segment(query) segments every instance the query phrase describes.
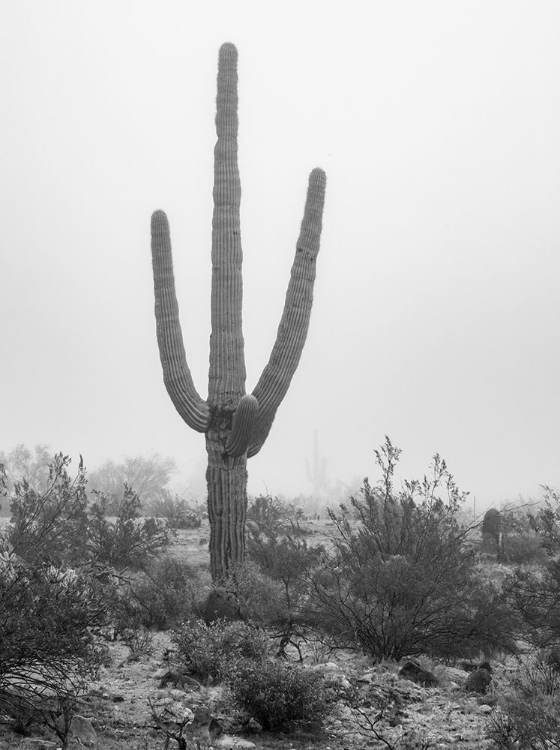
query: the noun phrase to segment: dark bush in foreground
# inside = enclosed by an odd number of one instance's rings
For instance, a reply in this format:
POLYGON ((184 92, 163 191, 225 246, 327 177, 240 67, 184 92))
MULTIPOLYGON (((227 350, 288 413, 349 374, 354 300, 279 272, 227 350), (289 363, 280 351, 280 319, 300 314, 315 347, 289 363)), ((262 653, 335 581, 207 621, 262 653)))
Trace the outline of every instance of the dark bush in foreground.
POLYGON ((0 711, 19 720, 44 710, 46 701, 58 703, 71 700, 83 690, 88 680, 95 675, 103 657, 103 650, 96 646, 90 631, 91 626, 103 623, 104 608, 95 593, 95 582, 71 570, 62 570, 40 564, 28 564, 17 560, 6 546, 0 561, 0 711))
POLYGON ((249 624, 242 622, 228 622, 221 619, 207 626, 201 619, 184 624, 174 635, 173 639, 179 656, 191 673, 203 680, 215 682, 223 680, 230 672, 235 664, 242 660, 262 661, 268 654, 270 649, 270 641, 265 632, 249 624))
POLYGON ((329 705, 323 677, 315 670, 308 669, 302 666, 276 660, 261 662, 248 661, 239 663, 229 676, 228 681, 232 696, 237 705, 244 710, 248 717, 257 720, 264 730, 276 730, 285 729, 295 724, 302 725, 318 725, 326 715, 329 705))

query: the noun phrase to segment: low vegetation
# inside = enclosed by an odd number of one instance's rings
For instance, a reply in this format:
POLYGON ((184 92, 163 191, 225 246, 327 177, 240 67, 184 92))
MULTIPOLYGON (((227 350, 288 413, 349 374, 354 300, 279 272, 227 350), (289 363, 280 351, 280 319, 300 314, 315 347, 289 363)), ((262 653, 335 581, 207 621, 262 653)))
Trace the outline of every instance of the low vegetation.
POLYGON ((88 743, 96 732, 107 748, 219 747, 222 734, 233 734, 260 747, 306 746, 416 748, 438 747, 437 731, 410 725, 413 706, 435 694, 448 697, 450 707, 462 699, 479 716, 478 733, 465 746, 503 749, 559 747, 560 627, 560 496, 549 487, 539 505, 501 512, 499 545, 485 544, 479 523, 469 523, 463 508, 465 500, 443 460, 435 455, 429 476, 397 485, 396 477, 400 452, 389 440, 375 453, 380 477, 328 512, 326 520, 306 519, 303 510, 268 495, 253 499, 247 512, 247 560, 214 586, 208 570, 205 521, 198 510, 163 492, 155 517, 146 515, 140 494, 125 486, 119 499, 92 490, 82 463, 71 477, 68 458, 59 454, 31 480, 0 474, 10 518, 0 539, 0 705, 2 746, 16 747, 24 735, 39 736, 62 747, 88 743), (126 696, 111 696, 111 676, 152 664, 153 680, 130 703, 143 707, 143 723, 128 725, 128 741, 121 741, 114 706, 126 696))

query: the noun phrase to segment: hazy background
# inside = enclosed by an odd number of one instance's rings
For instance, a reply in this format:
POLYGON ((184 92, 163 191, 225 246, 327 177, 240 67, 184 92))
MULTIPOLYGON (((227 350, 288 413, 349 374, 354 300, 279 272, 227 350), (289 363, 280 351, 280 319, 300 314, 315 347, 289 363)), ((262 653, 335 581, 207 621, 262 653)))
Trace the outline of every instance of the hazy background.
POLYGON ((387 433, 403 450, 402 477, 422 476, 435 452, 443 454, 460 487, 476 496, 477 509, 522 495, 538 496, 540 483, 560 485, 560 4, 555 0, 432 0, 348 2, 189 2, 185 0, 19 0, 0 3, 0 342, 0 450, 40 442, 84 460, 92 470, 105 459, 152 452, 177 458, 184 483, 204 480, 204 439, 182 423, 164 389, 155 336, 149 226, 151 211, 163 207, 170 220, 181 317, 188 359, 199 391, 206 395, 210 325, 210 265, 215 99, 218 48, 223 41, 233 41, 239 49, 240 153, 244 263, 244 334, 250 392, 268 359, 278 326, 302 214, 309 170, 320 165, 328 173, 327 197, 311 327, 301 362, 264 449, 249 464, 250 492, 311 493, 304 462, 312 457, 315 428, 331 479, 377 478, 372 453, 387 433))

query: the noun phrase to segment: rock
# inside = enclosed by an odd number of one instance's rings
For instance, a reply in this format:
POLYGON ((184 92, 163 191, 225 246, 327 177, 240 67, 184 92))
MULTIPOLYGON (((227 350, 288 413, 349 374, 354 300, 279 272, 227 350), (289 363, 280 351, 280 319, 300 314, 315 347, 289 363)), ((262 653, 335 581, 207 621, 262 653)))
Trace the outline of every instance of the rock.
POLYGON ((90 747, 97 747, 97 735, 91 721, 87 718, 77 714, 73 716, 70 727, 70 735, 83 745, 90 747))
POLYGON ((453 667, 445 667, 445 674, 449 680, 456 684, 463 685, 465 681, 467 676, 464 670, 453 667))
POLYGON ((319 666, 326 671, 336 672, 340 671, 340 669, 339 665, 334 662, 326 662, 326 663, 319 665, 317 666, 319 666))
POLYGON ((199 689, 201 684, 196 680, 188 675, 183 669, 167 669, 161 676, 159 687, 161 690, 171 684, 174 688, 180 687, 182 688, 199 689))
POLYGON ((256 748, 256 744, 250 741, 228 735, 224 735, 213 743, 213 747, 230 748, 245 748, 248 750, 254 748, 256 748))
POLYGON ((60 747, 59 743, 48 740, 41 738, 32 738, 30 737, 25 739, 23 747, 25 747, 25 750, 56 750, 56 748, 60 747))
POLYGON ((408 660, 404 665, 399 672, 399 676, 426 687, 434 687, 438 685, 438 681, 435 675, 427 670, 423 669, 415 660, 408 660))
POLYGON ((485 669, 480 668, 470 674, 465 684, 465 692, 484 694, 487 693, 492 682, 492 675, 485 669))

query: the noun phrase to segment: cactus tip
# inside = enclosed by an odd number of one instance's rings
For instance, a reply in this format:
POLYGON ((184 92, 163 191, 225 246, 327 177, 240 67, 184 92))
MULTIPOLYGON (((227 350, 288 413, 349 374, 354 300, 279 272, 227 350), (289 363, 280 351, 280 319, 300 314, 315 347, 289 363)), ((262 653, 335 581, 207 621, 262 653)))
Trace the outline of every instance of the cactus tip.
POLYGON ((318 182, 326 183, 326 173, 322 168, 318 167, 313 169, 310 175, 310 181, 312 180, 318 182))
POLYGON ((158 209, 152 213, 152 222, 156 223, 165 222, 167 221, 167 217, 164 211, 160 209, 158 209))
POLYGON ((152 234, 161 231, 168 231, 169 225, 167 217, 163 210, 157 210, 152 213, 151 222, 152 234))
POLYGON ((221 45, 220 50, 220 57, 225 55, 237 57, 237 48, 232 42, 226 42, 221 45))

